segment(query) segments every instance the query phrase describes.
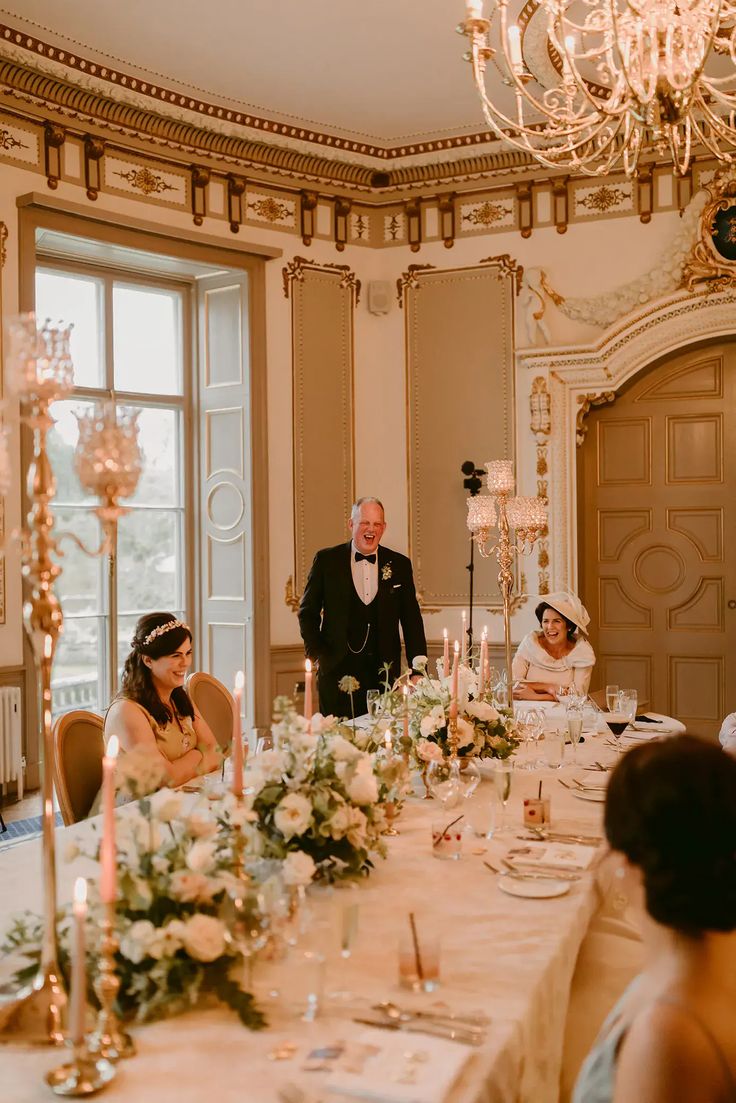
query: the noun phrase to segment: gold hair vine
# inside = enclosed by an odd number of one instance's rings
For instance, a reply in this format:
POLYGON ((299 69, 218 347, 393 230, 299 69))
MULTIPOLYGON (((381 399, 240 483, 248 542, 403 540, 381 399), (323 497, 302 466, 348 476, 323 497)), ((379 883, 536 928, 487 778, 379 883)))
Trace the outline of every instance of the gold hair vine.
POLYGON ((147 635, 143 641, 142 646, 147 646, 157 638, 162 635, 176 628, 184 628, 190 632, 189 626, 184 622, 177 620, 172 620, 155 628, 147 635))

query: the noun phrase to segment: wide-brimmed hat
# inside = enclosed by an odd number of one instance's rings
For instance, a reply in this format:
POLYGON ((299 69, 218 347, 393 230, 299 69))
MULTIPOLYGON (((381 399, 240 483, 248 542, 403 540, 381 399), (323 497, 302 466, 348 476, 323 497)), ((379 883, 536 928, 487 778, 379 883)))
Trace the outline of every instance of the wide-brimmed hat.
POLYGON ((563 591, 539 596, 539 602, 547 604, 576 626, 583 634, 587 634, 587 629, 590 622, 589 614, 577 596, 568 591, 563 591))

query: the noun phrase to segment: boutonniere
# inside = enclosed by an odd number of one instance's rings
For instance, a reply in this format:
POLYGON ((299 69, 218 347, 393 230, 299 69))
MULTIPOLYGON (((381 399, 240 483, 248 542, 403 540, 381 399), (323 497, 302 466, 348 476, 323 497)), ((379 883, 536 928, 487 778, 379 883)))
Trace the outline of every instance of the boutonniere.
POLYGON ((389 562, 382 567, 381 576, 383 581, 389 581, 392 577, 392 570, 391 563, 389 562))

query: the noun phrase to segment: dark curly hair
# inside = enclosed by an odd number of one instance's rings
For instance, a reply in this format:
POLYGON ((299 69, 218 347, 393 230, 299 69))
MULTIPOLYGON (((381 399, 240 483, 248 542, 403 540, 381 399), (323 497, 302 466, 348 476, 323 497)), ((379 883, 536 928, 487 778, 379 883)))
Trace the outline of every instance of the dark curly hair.
POLYGON ((611 848, 622 853, 642 871, 647 911, 659 923, 693 937, 708 931, 730 931, 736 929, 736 759, 712 742, 686 735, 638 746, 628 752, 614 770, 608 787, 605 812, 605 830, 611 848))
MULTIPOLYGON (((130 652, 125 661, 121 683, 121 695, 142 705, 162 727, 174 719, 171 709, 161 699, 155 689, 150 669, 144 662, 142 656, 146 655, 154 659, 173 654, 186 639, 192 640, 191 630, 185 626, 173 628, 159 635, 148 644, 144 642, 153 630, 177 619, 171 612, 154 612, 142 616, 137 622, 130 652)), ((184 687, 178 687, 171 693, 171 702, 178 715, 194 718, 194 707, 184 687)))
POLYGON ((540 602, 535 609, 535 615, 541 627, 544 613, 549 608, 564 620, 567 628, 567 636, 568 640, 573 641, 578 630, 578 626, 574 622, 570 620, 552 606, 545 602, 540 602))

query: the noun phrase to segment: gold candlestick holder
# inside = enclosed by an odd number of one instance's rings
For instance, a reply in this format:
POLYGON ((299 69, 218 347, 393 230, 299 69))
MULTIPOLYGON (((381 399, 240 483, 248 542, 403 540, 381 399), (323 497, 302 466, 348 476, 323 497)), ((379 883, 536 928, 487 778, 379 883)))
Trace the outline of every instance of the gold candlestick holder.
POLYGON ((395 828, 394 823, 398 814, 397 806, 395 801, 389 801, 384 804, 384 808, 388 827, 382 832, 386 836, 393 837, 397 836, 401 833, 395 828))
POLYGON ((133 494, 142 468, 135 414, 119 423, 111 405, 80 420, 80 439, 76 457, 80 483, 101 501, 96 510, 104 532, 100 547, 90 551, 73 532, 55 533, 52 504, 57 490, 46 441, 54 423, 50 406, 73 391, 73 365, 69 348, 71 327, 52 326, 49 321, 39 326, 31 313, 8 322, 9 350, 5 366, 9 392, 19 399, 21 422, 33 431, 33 459, 29 483, 30 508, 20 538, 24 594, 24 626, 32 651, 37 674, 41 741, 43 924, 41 955, 38 971, 22 990, 0 992, 0 1043, 63 1044, 63 1024, 68 998, 58 962, 55 833, 53 790, 52 665, 63 622, 63 610, 53 588, 62 570, 57 561, 62 537, 70 538, 86 554, 94 557, 108 554, 114 545, 117 520, 125 511, 118 499, 133 494))
POLYGON ((73 1044, 71 1061, 59 1066, 48 1073, 44 1079, 56 1095, 69 1097, 78 1097, 90 1095, 100 1091, 114 1079, 117 1071, 114 1064, 105 1057, 91 1053, 85 1041, 73 1044))
POLYGON ((119 943, 116 932, 115 911, 115 903, 109 903, 104 906, 104 912, 99 924, 101 933, 99 952, 99 963, 97 976, 94 983, 94 989, 100 1004, 96 1027, 88 1040, 88 1052, 114 1062, 122 1058, 127 1058, 135 1055, 136 1047, 132 1037, 121 1028, 119 1020, 114 1008, 114 1003, 120 988, 120 981, 116 971, 115 956, 119 943))

